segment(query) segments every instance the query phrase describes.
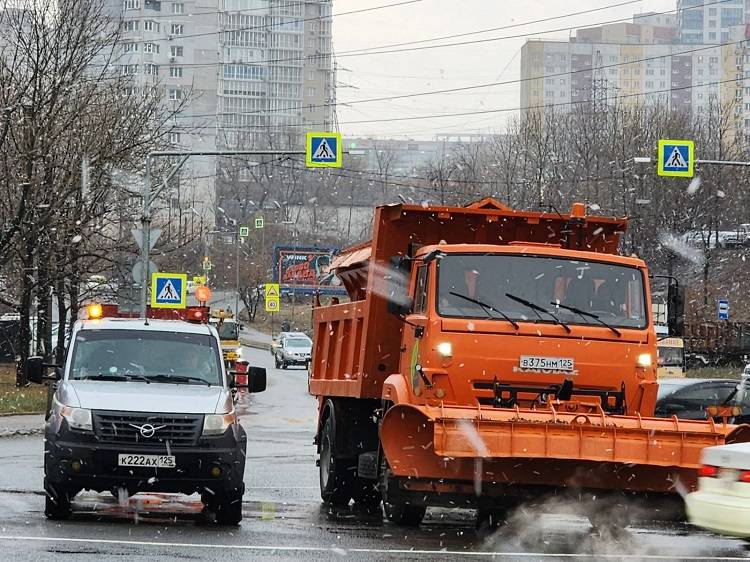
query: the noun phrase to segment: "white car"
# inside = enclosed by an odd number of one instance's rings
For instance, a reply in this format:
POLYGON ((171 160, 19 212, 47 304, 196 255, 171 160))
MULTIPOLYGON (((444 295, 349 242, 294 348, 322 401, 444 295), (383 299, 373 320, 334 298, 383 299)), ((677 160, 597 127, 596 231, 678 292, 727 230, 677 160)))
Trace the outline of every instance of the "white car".
POLYGON ((701 459, 703 466, 699 469, 698 490, 689 494, 685 498, 688 520, 694 525, 717 533, 746 538, 750 537, 750 443, 737 443, 733 444, 703 448, 701 459))

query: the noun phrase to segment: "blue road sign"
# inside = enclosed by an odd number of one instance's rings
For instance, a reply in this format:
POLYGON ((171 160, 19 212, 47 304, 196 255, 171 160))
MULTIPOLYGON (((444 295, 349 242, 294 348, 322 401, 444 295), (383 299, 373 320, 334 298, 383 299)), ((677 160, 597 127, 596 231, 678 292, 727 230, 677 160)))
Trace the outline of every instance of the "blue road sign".
POLYGON ((658 167, 657 172, 659 176, 689 177, 693 177, 694 159, 694 142, 687 140, 660 140, 658 147, 658 167))
POLYGON ((342 145, 340 133, 322 132, 324 133, 317 132, 313 133, 307 133, 306 154, 306 163, 307 167, 342 167, 342 145))
POLYGON ((729 301, 725 299, 718 299, 718 320, 729 320, 729 301))
POLYGON ((186 298, 187 278, 187 274, 171 273, 155 273, 152 275, 151 294, 151 306, 154 308, 164 308, 181 309, 186 308, 186 298))

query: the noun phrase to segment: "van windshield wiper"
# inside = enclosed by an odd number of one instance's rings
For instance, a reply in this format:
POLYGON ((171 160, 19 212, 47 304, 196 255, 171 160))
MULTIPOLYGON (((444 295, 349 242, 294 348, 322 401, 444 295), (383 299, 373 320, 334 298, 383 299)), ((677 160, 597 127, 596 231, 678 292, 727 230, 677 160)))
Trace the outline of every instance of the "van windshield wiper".
POLYGON ((475 304, 481 307, 488 316, 492 319, 492 315, 488 313, 490 310, 495 312, 499 314, 507 321, 517 330, 520 328, 517 322, 516 322, 503 312, 486 303, 477 300, 462 294, 451 291, 450 290, 449 294, 463 299, 467 301, 475 304))
POLYGON ((198 377, 194 377, 181 375, 173 375, 159 374, 148 377, 151 381, 168 382, 182 383, 180 382, 189 383, 194 382, 199 383, 203 385, 212 386, 210 382, 198 377))
POLYGON ((619 337, 623 336, 619 330, 605 322, 597 315, 593 313, 582 310, 576 307, 571 306, 556 302, 549 303, 558 307, 565 309, 584 317, 588 317, 595 320, 615 333, 619 337))
POLYGON ((538 312, 543 312, 552 318, 556 324, 561 325, 569 334, 572 331, 568 325, 560 320, 554 313, 532 302, 517 296, 505 292, 505 296, 521 304, 522 304, 535 311, 535 312, 541 321, 542 318, 538 312))

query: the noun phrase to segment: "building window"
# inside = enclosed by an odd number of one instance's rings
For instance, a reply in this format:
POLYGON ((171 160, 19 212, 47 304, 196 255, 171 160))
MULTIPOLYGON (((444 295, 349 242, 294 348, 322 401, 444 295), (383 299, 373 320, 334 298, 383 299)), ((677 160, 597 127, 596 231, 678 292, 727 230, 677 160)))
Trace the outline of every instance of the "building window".
POLYGON ((184 31, 184 25, 182 24, 172 24, 171 29, 171 34, 174 35, 183 35, 184 31))
POLYGON ((169 89, 169 99, 172 100, 181 100, 182 98, 182 90, 178 89, 169 89))
POLYGON ((139 29, 139 21, 135 20, 130 20, 132 21, 127 21, 123 23, 123 27, 124 31, 138 31, 139 29))
POLYGON ((146 53, 159 53, 159 45, 151 43, 145 43, 143 46, 143 52, 146 53))
POLYGON ((654 83, 651 81, 646 81, 645 85, 647 89, 648 88, 652 88, 654 87, 654 83))
POLYGON ((716 40, 716 32, 709 32, 708 34, 709 40, 716 40))
POLYGON ((123 50, 125 53, 134 52, 138 52, 138 43, 124 43, 123 46, 123 50))
POLYGON ((182 57, 184 52, 182 46, 171 46, 170 49, 170 56, 173 57, 182 57))
POLYGON ((308 81, 312 81, 315 80, 315 71, 308 71, 307 79, 308 81))
POLYGON ((160 24, 157 22, 150 20, 146 20, 148 21, 144 21, 144 31, 153 31, 158 32, 160 29, 160 24))
POLYGON ((124 9, 127 10, 140 9, 140 0, 125 0, 124 5, 124 9))
POLYGON ((155 76, 158 75, 158 66, 153 64, 146 64, 144 67, 144 71, 146 75, 151 75, 155 76))
POLYGON ((308 87, 306 91, 306 95, 309 97, 314 97, 316 92, 314 87, 308 87))
POLYGON ((177 14, 183 14, 184 12, 184 3, 172 3, 172 13, 177 14))
POLYGON ((183 77, 183 68, 181 67, 170 67, 170 77, 175 78, 179 78, 183 77))
POLYGON ((713 56, 709 58, 709 63, 714 64, 718 64, 719 61, 719 57, 713 56))
POLYGON ((180 133, 176 132, 170 132, 169 135, 169 140, 170 144, 174 144, 175 145, 180 144, 181 138, 181 137, 180 133))

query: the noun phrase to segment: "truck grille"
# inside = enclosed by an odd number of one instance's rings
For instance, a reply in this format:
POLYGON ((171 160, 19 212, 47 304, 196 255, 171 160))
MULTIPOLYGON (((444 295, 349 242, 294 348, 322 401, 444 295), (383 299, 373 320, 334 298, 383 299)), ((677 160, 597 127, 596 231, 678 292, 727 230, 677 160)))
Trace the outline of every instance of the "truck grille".
POLYGON ((165 414, 94 411, 93 416, 94 431, 99 441, 105 443, 112 443, 154 445, 159 444, 179 447, 195 445, 202 429, 203 421, 203 415, 189 414, 165 414), (145 436, 138 428, 150 423, 155 430, 150 437, 145 436))

